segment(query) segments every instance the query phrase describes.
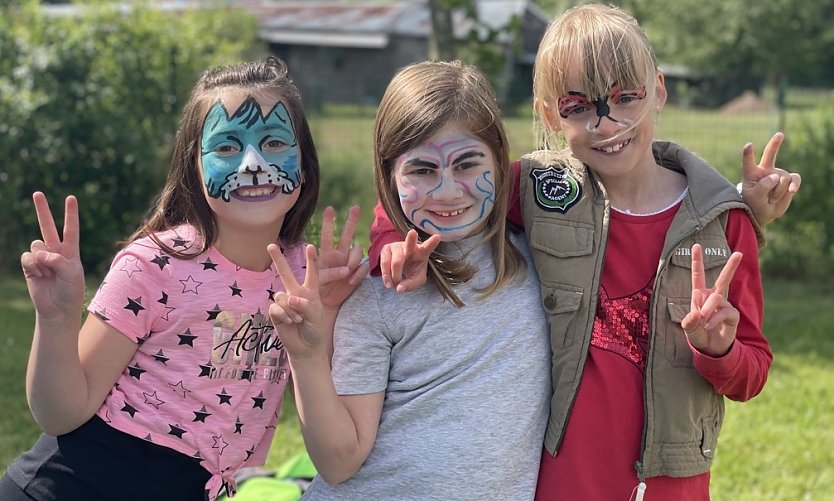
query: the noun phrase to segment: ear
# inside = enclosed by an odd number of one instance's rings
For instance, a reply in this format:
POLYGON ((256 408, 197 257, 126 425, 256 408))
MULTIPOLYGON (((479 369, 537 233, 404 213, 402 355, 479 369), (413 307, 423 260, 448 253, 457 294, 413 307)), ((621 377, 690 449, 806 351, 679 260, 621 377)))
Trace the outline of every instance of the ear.
POLYGON ((534 101, 534 108, 548 129, 555 131, 561 131, 561 122, 556 110, 545 101, 541 99, 537 98, 534 101))
POLYGON ((665 104, 668 96, 665 86, 665 78, 662 72, 657 72, 657 79, 655 91, 656 97, 656 111, 661 111, 665 104))

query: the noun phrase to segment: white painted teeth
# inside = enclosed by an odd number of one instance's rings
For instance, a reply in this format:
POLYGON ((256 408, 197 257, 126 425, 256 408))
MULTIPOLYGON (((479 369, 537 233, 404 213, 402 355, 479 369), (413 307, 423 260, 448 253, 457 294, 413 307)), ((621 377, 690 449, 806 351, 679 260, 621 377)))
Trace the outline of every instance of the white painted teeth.
POLYGON ((275 187, 269 186, 270 187, 256 188, 245 188, 239 190, 239 195, 247 197, 257 197, 266 195, 271 194, 275 187))

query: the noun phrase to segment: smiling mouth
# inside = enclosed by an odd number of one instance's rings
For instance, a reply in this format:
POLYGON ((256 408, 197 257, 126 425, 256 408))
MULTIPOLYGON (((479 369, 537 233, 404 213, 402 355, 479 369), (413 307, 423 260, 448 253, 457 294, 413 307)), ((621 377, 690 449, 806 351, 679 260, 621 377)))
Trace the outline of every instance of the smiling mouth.
POLYGON ((258 201, 267 200, 273 198, 278 191, 278 187, 274 185, 261 185, 259 186, 252 186, 237 188, 231 192, 231 196, 236 199, 246 201, 258 201))
POLYGON ((596 151, 604 153, 617 153, 628 145, 632 140, 631 138, 622 142, 610 145, 604 147, 592 148, 596 151))
POLYGON ((428 211, 433 214, 442 217, 454 217, 464 213, 468 208, 463 208, 447 211, 428 211))

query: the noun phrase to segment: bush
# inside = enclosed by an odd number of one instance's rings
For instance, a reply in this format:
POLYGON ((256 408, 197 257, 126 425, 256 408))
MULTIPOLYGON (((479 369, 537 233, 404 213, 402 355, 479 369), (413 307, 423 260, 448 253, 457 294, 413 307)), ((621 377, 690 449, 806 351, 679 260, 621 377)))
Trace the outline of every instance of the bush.
POLYGON ((50 200, 59 227, 63 220, 63 198, 70 193, 78 195, 81 226, 81 254, 87 270, 94 271, 109 264, 116 242, 130 235, 139 223, 162 185, 181 108, 197 76, 209 66, 237 63, 256 49, 257 22, 245 13, 223 9, 194 9, 176 12, 158 10, 131 3, 128 11, 119 10, 119 4, 100 2, 77 5, 69 16, 50 15, 36 2, 0 9, 0 158, 0 270, 17 268, 17 257, 39 233, 30 193, 42 190, 50 200))
POLYGON ((801 189, 784 217, 769 228, 768 243, 762 253, 762 261, 769 274, 789 278, 829 279, 834 277, 834 225, 831 218, 834 213, 834 168, 831 163, 834 156, 834 106, 828 105, 815 119, 805 121, 800 128, 790 134, 779 159, 780 164, 799 171, 803 179, 801 189))

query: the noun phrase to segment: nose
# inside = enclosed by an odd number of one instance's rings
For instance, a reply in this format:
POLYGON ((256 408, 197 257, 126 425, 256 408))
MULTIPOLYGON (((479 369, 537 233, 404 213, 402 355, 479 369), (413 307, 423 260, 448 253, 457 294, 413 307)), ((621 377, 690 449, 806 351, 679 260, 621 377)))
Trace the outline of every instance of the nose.
POLYGON ((455 181, 453 169, 441 169, 441 176, 439 184, 432 194, 433 198, 440 200, 451 200, 460 197, 463 193, 463 191, 455 181))
POLYGON ((258 174, 264 172, 265 168, 266 162, 257 150, 254 149, 251 145, 247 145, 241 162, 237 170, 239 174, 246 174, 252 176, 254 185, 258 185, 258 174))

